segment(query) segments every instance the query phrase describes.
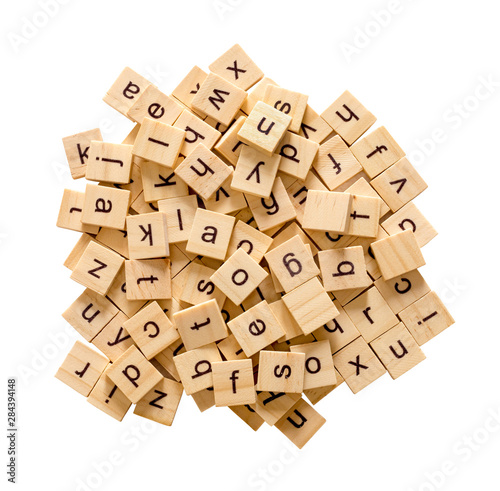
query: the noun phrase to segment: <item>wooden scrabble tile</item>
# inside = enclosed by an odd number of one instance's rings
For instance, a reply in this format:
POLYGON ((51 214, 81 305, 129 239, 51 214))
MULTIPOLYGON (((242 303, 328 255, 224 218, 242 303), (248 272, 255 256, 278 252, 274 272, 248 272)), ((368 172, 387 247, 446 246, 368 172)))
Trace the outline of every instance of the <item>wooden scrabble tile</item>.
POLYGON ((144 118, 133 146, 132 152, 135 156, 152 161, 169 168, 174 167, 184 140, 185 133, 184 131, 164 123, 155 121, 149 118, 144 118))
POLYGON ((362 171, 362 166, 354 156, 349 148, 345 143, 340 136, 337 135, 328 140, 319 147, 317 157, 313 165, 315 170, 330 190, 334 190, 362 171))
POLYGON ((174 326, 157 302, 152 302, 145 307, 124 323, 123 326, 132 337, 137 346, 147 359, 150 360, 174 342, 179 339, 179 334, 174 326))
POLYGON ((342 234, 346 233, 349 221, 349 215, 351 207, 352 196, 349 194, 325 191, 313 190, 309 190, 307 196, 307 200, 305 206, 303 221, 303 227, 307 229, 324 231, 342 234))
POLYGON ((105 370, 100 377, 88 396, 87 401, 94 406, 115 419, 121 422, 131 406, 131 402, 115 384, 111 380, 107 375, 107 370, 105 370))
POLYGON ((141 175, 141 169, 142 163, 146 161, 137 157, 133 157, 131 169, 130 182, 126 184, 111 183, 105 182, 100 182, 100 185, 113 188, 130 191, 130 201, 132 202, 142 193, 143 189, 143 185, 141 175))
POLYGON ((410 202, 400 209, 395 213, 381 223, 381 225, 389 235, 393 235, 408 229, 414 233, 418 246, 422 247, 432 240, 437 234, 437 232, 418 209, 414 203, 410 202))
POLYGON ((89 243, 94 240, 92 236, 84 233, 80 237, 68 256, 64 262, 63 265, 72 271, 76 265, 89 243))
MULTIPOLYGON (((231 334, 221 341, 217 343, 217 347, 225 360, 246 360, 247 358, 238 342, 233 334, 231 334)), ((225 319, 226 324, 230 319, 225 319)), ((243 311, 239 312, 242 313, 243 311)))
POLYGON ((324 111, 321 116, 342 138, 350 146, 369 129, 373 125, 376 120, 375 116, 368 111, 349 91, 346 91, 324 111))
POLYGON ((245 251, 248 255, 256 261, 260 262, 264 255, 270 247, 274 239, 259 231, 242 221, 237 221, 233 229, 226 256, 226 260, 240 248, 245 251))
POLYGON ((249 358, 244 360, 238 360, 215 362, 212 365, 215 402, 216 407, 229 406, 239 406, 247 404, 254 404, 256 401, 256 394, 254 384, 254 379, 252 362, 249 358))
POLYGON ((194 66, 174 90, 173 89, 172 96, 173 96, 187 106, 188 108, 193 109, 191 103, 207 76, 206 72, 197 66, 194 66))
POLYGON ((301 393, 303 389, 304 379, 304 369, 305 357, 304 353, 277 352, 273 351, 260 351, 257 386, 257 390, 261 391, 294 393, 301 393))
POLYGON ((173 126, 182 130, 185 131, 184 141, 180 150, 181 154, 186 157, 201 143, 208 149, 212 149, 221 136, 221 133, 196 116, 188 110, 184 110, 173 126))
POLYGON ((130 182, 132 167, 132 146, 98 141, 91 141, 88 156, 86 175, 86 179, 92 181, 101 181, 110 183, 127 184, 130 182))
POLYGON ((380 198, 371 197, 359 195, 352 195, 351 208, 349 213, 346 234, 348 235, 362 237, 376 237, 379 227, 379 223, 381 204, 380 198))
POLYGON ((146 203, 149 203, 165 199, 188 196, 189 192, 187 184, 175 174, 173 170, 156 163, 144 160, 141 164, 141 171, 144 194, 143 198, 146 203))
POLYGON ((173 359, 181 380, 182 384, 187 395, 190 395, 213 386, 213 377, 212 364, 215 362, 221 362, 222 360, 215 343, 177 355, 173 359))
POLYGON ((299 394, 289 393, 291 394, 286 394, 283 392, 276 393, 272 392, 263 391, 261 392, 257 392, 257 399, 256 404, 251 406, 261 418, 263 418, 267 424, 272 426, 301 398, 299 394))
POLYGON ((304 382, 303 389, 308 389, 333 385, 337 384, 336 372, 333 363, 329 340, 291 346, 289 350, 293 353, 302 353, 305 355, 304 364, 304 382))
POLYGON ((281 158, 278 154, 273 154, 272 156, 268 156, 257 150, 251 147, 245 146, 241 151, 231 182, 231 188, 254 196, 266 198, 270 196, 281 158))
POLYGON ((237 134, 239 139, 244 143, 267 155, 271 156, 277 148, 279 143, 292 122, 292 118, 288 115, 263 102, 258 101, 255 105, 248 117, 243 123, 237 134))
POLYGON ((372 287, 349 303, 343 307, 346 312, 365 340, 365 341, 370 342, 377 337, 398 323, 398 319, 380 293, 375 287, 372 287))
POLYGON ((199 391, 191 395, 201 413, 210 408, 215 406, 215 400, 213 387, 209 387, 209 388, 199 391))
POLYGON ((270 251, 274 249, 287 241, 297 235, 308 248, 309 248, 312 255, 316 257, 318 250, 314 244, 311 240, 295 222, 292 222, 284 228, 276 235, 273 238, 272 244, 269 248, 270 251))
POLYGON ((351 146, 352 153, 361 164, 364 170, 372 180, 374 178, 406 155, 388 132, 385 127, 380 127, 368 135, 351 146))
POLYGON ((286 306, 283 300, 279 299, 275 301, 270 303, 269 302, 269 307, 283 329, 285 333, 283 340, 287 341, 303 334, 300 326, 295 320, 286 306))
POLYGON ((273 85, 268 85, 264 95, 263 102, 288 115, 292 118, 289 128, 292 132, 297 133, 299 132, 304 114, 307 106, 308 96, 303 94, 286 89, 273 85))
POLYGON ((251 428, 256 432, 264 423, 264 421, 256 412, 250 405, 244 405, 240 406, 234 406, 228 407, 251 428))
POLYGON ((63 363, 56 373, 55 377, 84 396, 87 397, 109 362, 107 358, 98 353, 79 341, 76 341, 63 363))
POLYGON ((89 156, 88 154, 91 141, 102 141, 102 135, 100 129, 97 128, 69 136, 62 139, 72 178, 77 179, 85 177, 87 164, 89 156))
POLYGON ((268 303, 264 300, 229 322, 228 327, 240 345, 247 357, 251 356, 280 338, 285 334, 283 329, 269 307, 268 303))
POLYGON ((148 300, 167 299, 171 297, 170 262, 168 259, 152 259, 148 260, 129 260, 125 261, 126 284, 127 288, 126 295, 128 300, 148 300))
POLYGON ((393 379, 395 379, 402 375, 422 361, 426 358, 424 354, 415 340, 405 327, 403 323, 400 323, 370 343, 371 346, 393 379))
POLYGON ((305 204, 307 200, 308 190, 317 190, 328 191, 328 189, 314 173, 311 170, 307 175, 304 181, 297 180, 285 189, 295 209, 297 215, 296 219, 302 227, 305 208, 305 204))
POLYGON ((92 340, 92 343, 112 362, 116 361, 130 346, 134 345, 133 339, 124 327, 124 323, 129 319, 123 312, 119 312, 92 340))
POLYGON ((337 370, 335 369, 337 379, 337 383, 334 385, 317 388, 311 389, 306 389, 303 393, 313 405, 317 404, 320 401, 334 390, 344 383, 344 380, 337 370))
POLYGON ((378 198, 380 202, 380 217, 382 217, 391 210, 385 202, 364 177, 361 177, 352 184, 346 188, 343 192, 355 195, 367 196, 369 197, 378 198))
POLYGON ((455 321, 435 292, 431 291, 399 313, 399 317, 420 346, 428 341, 455 323, 455 321))
POLYGON ((367 273, 363 249, 360 245, 353 247, 320 251, 318 255, 324 287, 326 291, 333 291, 367 287, 372 283, 367 273))
POLYGON ((107 297, 128 317, 132 316, 146 303, 145 300, 128 300, 126 292, 127 292, 126 284, 125 267, 123 267, 116 276, 107 293, 107 297))
POLYGON ((144 356, 136 346, 131 346, 128 350, 119 357, 111 366, 107 372, 108 376, 118 387, 132 403, 136 403, 141 399, 156 385, 161 381, 163 377, 160 373, 144 356))
POLYGON ((102 227, 99 231, 95 238, 97 242, 103 245, 116 252, 125 258, 129 258, 128 242, 127 237, 127 231, 123 230, 113 229, 102 227))
POLYGON ((199 254, 215 259, 224 260, 235 221, 234 217, 198 208, 196 212, 191 231, 186 248, 188 252, 199 254))
POLYGON ((180 165, 176 168, 175 173, 190 187, 204 199, 209 199, 232 174, 233 171, 231 167, 227 165, 213 153, 200 143, 180 165))
POLYGON ((166 349, 157 355, 154 359, 157 362, 169 373, 173 376, 175 380, 180 381, 180 377, 177 371, 174 361, 174 357, 178 355, 186 352, 184 345, 179 337, 179 340, 175 342, 166 349))
POLYGON ((237 162, 242 149, 247 145, 238 139, 238 134, 246 119, 244 116, 240 116, 229 128, 216 144, 213 150, 220 155, 233 165, 236 165, 237 162))
POLYGON ((379 226, 376 238, 358 237, 349 246, 360 246, 363 248, 366 267, 366 269, 372 279, 377 279, 381 277, 381 273, 377 262, 371 248, 372 243, 378 240, 388 237, 388 235, 383 228, 379 226))
POLYGON ((100 295, 87 288, 72 304, 62 315, 67 322, 89 342, 110 322, 112 318, 118 314, 118 308, 114 305, 105 297, 100 295))
POLYGON ((282 297, 284 302, 292 315, 301 328, 304 334, 308 334, 336 317, 339 313, 332 301, 317 278, 313 278, 296 288, 282 297))
POLYGON ((126 221, 127 225, 127 233, 130 259, 149 259, 169 256, 169 243, 167 229, 167 215, 161 212, 142 214, 127 217, 126 221))
POLYGON ((187 350, 193 350, 225 338, 228 334, 226 325, 220 311, 220 308, 215 299, 213 299, 197 305, 183 310, 174 314, 174 321, 178 331, 187 350))
POLYGON ((311 253, 307 251, 306 247, 299 236, 295 236, 265 254, 265 258, 271 270, 276 276, 279 282, 287 293, 314 277, 318 275, 320 271, 315 262, 311 253))
POLYGON ((191 105, 197 110, 223 124, 229 125, 240 108, 246 97, 245 91, 214 73, 209 73, 191 102, 191 105))
POLYGON ((356 237, 322 231, 317 231, 308 229, 305 231, 307 234, 321 250, 327 250, 337 248, 341 248, 350 246, 356 239, 356 237))
POLYGON ((332 354, 337 352, 353 341, 361 335, 356 327, 339 302, 335 299, 334 304, 340 314, 330 321, 329 321, 321 327, 313 332, 314 337, 319 341, 328 340, 332 354))
POLYGON ((124 115, 128 117, 127 113, 143 91, 151 84, 148 80, 143 77, 130 68, 126 67, 104 96, 103 101, 124 115))
POLYGON ((145 118, 149 118, 172 126, 183 111, 183 106, 173 98, 163 93, 156 86, 149 85, 140 95, 128 111, 127 116, 138 123, 142 123, 145 118))
POLYGON ((326 421, 315 409, 302 399, 300 399, 276 424, 276 428, 282 432, 286 437, 300 449, 316 434, 326 421))
POLYGON ((430 288, 418 270, 414 270, 386 281, 381 278, 375 281, 375 286, 379 291, 394 313, 397 314, 410 305, 431 291, 430 288))
POLYGON ((404 231, 372 243, 371 248, 381 271, 382 276, 386 281, 423 266, 425 262, 415 237, 411 230, 404 231))
POLYGON ((208 200, 203 200, 206 209, 215 212, 225 214, 233 214, 247 207, 247 203, 243 193, 233 189, 231 189, 231 184, 233 177, 232 173, 222 184, 208 200))
POLYGON ((95 242, 90 242, 74 269, 70 278, 104 296, 109 289, 114 279, 123 265, 124 261, 123 257, 107 248, 95 242))
POLYGON ((283 224, 295 218, 296 214, 294 207, 281 180, 278 176, 275 181, 269 198, 261 198, 254 196, 247 196, 247 201, 258 227, 260 231, 267 231, 283 224))
POLYGON ((122 230, 125 226, 125 220, 128 210, 130 202, 130 191, 113 188, 109 187, 86 184, 85 196, 81 221, 85 224, 122 230))
POLYGON ((386 371, 384 367, 370 347, 363 338, 359 337, 334 355, 333 360, 336 369, 338 370, 353 393, 357 393, 383 375, 386 371))
POLYGON ((166 216, 167 232, 167 237, 170 244, 187 241, 192 227, 196 211, 198 207, 196 195, 189 195, 180 197, 161 200, 158 203, 158 209, 166 216))
POLYGON ((148 419, 167 426, 171 426, 178 408, 183 392, 183 388, 182 384, 166 378, 162 378, 160 382, 151 389, 135 406, 134 413, 148 419))
POLYGON ((179 300, 189 304, 196 305, 214 299, 216 300, 219 307, 223 306, 226 296, 215 284, 211 279, 216 270, 212 268, 203 265, 196 262, 192 262, 184 269, 185 277, 185 282, 179 300))
POLYGON ((246 115, 250 114, 256 103, 263 100, 266 90, 268 85, 278 85, 277 83, 268 77, 263 77, 249 92, 248 90, 247 96, 241 107, 241 111, 246 115))
POLYGON ((81 222, 81 218, 85 199, 85 193, 74 190, 66 189, 64 191, 56 225, 61 228, 84 233, 97 234, 99 230, 99 227, 94 225, 86 225, 81 222))
POLYGON ((281 158, 279 166, 280 171, 304 181, 318 152, 319 144, 291 132, 287 131, 279 144, 276 152, 281 158))
POLYGON ((144 193, 141 193, 136 199, 135 201, 131 203, 130 208, 135 213, 130 214, 143 214, 157 212, 159 211, 156 202, 147 203, 144 198, 144 193))
POLYGON ((210 71, 227 80, 243 90, 247 90, 261 80, 264 74, 239 45, 236 44, 227 51, 209 66, 210 71))
POLYGON ((405 156, 374 179, 370 183, 373 187, 390 207, 392 211, 396 211, 413 199, 426 189, 428 186, 405 156))
POLYGON ((333 134, 333 128, 313 109, 308 104, 307 106, 300 126, 299 135, 309 140, 320 144, 333 134))

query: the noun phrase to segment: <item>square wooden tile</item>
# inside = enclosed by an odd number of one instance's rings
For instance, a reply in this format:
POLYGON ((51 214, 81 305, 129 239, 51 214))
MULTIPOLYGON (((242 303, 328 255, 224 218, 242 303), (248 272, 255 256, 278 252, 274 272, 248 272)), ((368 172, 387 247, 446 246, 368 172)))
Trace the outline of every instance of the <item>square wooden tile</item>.
POLYGON ((227 406, 239 406, 247 404, 254 404, 256 401, 256 393, 254 383, 253 367, 251 359, 239 360, 216 362, 212 363, 213 377, 213 382, 215 401, 216 407, 227 406))
POLYGON ((58 227, 83 233, 96 234, 99 232, 99 227, 94 225, 87 225, 82 223, 81 220, 85 198, 85 193, 74 190, 64 189, 63 196, 56 224, 58 227))
POLYGON ((281 158, 279 168, 280 171, 301 180, 305 180, 310 170, 318 152, 319 144, 289 131, 287 131, 278 146, 277 153, 281 158))
POLYGON ((258 371, 257 390, 261 391, 294 393, 302 393, 304 382, 304 372, 305 354, 301 353, 279 352, 262 350, 259 355, 259 364, 258 371))
POLYGON ((69 136, 62 139, 63 144, 70 170, 71 175, 73 179, 79 179, 86 176, 86 167, 89 155, 88 154, 91 141, 102 141, 102 135, 99 128, 93 129, 69 136))
POLYGON ((86 179, 92 181, 101 181, 111 183, 126 184, 130 183, 132 167, 132 146, 128 145, 111 143, 99 141, 91 141, 88 156, 86 175, 86 179))
POLYGON ((130 259, 148 259, 164 257, 170 255, 167 228, 167 215, 161 212, 142 214, 132 216, 128 216, 126 220, 129 255, 130 259))
POLYGON ((87 184, 81 220, 84 224, 123 230, 125 226, 125 221, 130 203, 130 191, 113 188, 109 187, 87 184))
POLYGON ((153 120, 161 122, 168 125, 173 125, 183 110, 183 106, 177 102, 174 98, 163 93, 156 86, 149 85, 139 96, 127 112, 127 116, 138 123, 141 124, 145 117, 153 120))
POLYGON ((264 93, 263 102, 288 115, 292 118, 289 129, 295 133, 299 132, 304 114, 307 106, 308 96, 300 93, 296 92, 274 85, 268 85, 264 93))
POLYGON ((334 233, 345 234, 349 223, 349 215, 351 207, 352 196, 349 194, 334 192, 315 190, 310 190, 307 195, 307 200, 305 206, 304 215, 302 224, 305 229, 324 231, 334 233))
POLYGON ((123 312, 119 312, 92 340, 92 343, 112 362, 116 361, 130 346, 134 345, 133 339, 124 327, 124 323, 129 319, 123 312))
POLYGON ((336 373, 333 362, 329 340, 322 341, 298 345, 291 346, 289 350, 293 353, 302 353, 305 355, 304 364, 304 381, 303 390, 334 385, 337 383, 336 373))
POLYGON ((170 260, 166 259, 152 259, 148 260, 131 260, 125 261, 126 284, 127 288, 126 295, 128 300, 148 300, 167 299, 171 298, 170 260))

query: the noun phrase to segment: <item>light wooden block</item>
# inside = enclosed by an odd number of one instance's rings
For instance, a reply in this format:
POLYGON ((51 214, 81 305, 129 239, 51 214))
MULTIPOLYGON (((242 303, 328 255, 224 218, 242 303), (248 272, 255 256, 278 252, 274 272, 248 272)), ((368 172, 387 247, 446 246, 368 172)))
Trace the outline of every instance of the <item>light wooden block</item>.
POLYGON ((392 211, 396 211, 413 199, 426 189, 428 186, 405 156, 370 182, 373 187, 390 207, 392 211))
POLYGON ((349 145, 351 145, 360 137, 374 124, 376 120, 375 116, 366 109, 349 91, 346 91, 324 111, 321 116, 342 138, 349 145))
POLYGON ((118 387, 132 403, 136 403, 141 399, 156 385, 161 381, 163 377, 160 373, 144 356, 136 346, 131 346, 128 350, 119 357, 112 365, 107 372, 108 376, 118 387))
POLYGON ((210 71, 227 80, 243 90, 247 90, 261 80, 264 74, 239 45, 235 44, 215 61, 209 65, 210 71))
POLYGON ((127 116, 133 120, 140 124, 146 117, 172 126, 183 111, 183 106, 173 98, 163 93, 156 86, 149 85, 140 95, 128 111, 127 116))
POLYGON ((215 362, 221 362, 222 358, 214 342, 206 346, 177 355, 173 359, 181 380, 182 384, 187 395, 190 395, 213 386, 213 375, 212 364, 215 362))
POLYGON ((157 355, 154 359, 157 362, 169 373, 173 376, 175 380, 180 381, 180 377, 176 368, 174 361, 174 357, 178 355, 187 352, 181 339, 175 342, 166 349, 157 355))
POLYGON ((233 171, 231 167, 227 165, 219 158, 201 143, 200 143, 180 165, 175 170, 175 174, 179 177, 191 188, 204 199, 209 199, 232 173, 233 171))
POLYGON ((240 108, 246 97, 245 91, 214 73, 209 73, 191 102, 191 104, 195 109, 225 125, 229 125, 240 108))
POLYGON ((257 385, 257 390, 261 391, 294 393, 301 393, 303 389, 304 379, 304 369, 305 357, 304 353, 298 353, 267 351, 260 351, 258 376, 257 385))
POLYGON ((334 367, 338 370, 353 393, 356 393, 363 389, 383 375, 386 371, 384 367, 370 347, 363 339, 360 337, 345 347, 333 356, 334 367))
POLYGON ((214 148, 214 151, 219 154, 231 164, 235 166, 237 162, 242 149, 247 145, 239 140, 238 133, 243 125, 247 118, 241 115, 229 128, 216 144, 214 148))
POLYGON ((454 324, 455 321, 443 303, 435 292, 430 292, 400 312, 399 317, 420 346, 424 344, 447 328, 454 324))
POLYGON ((292 315, 301 328, 304 334, 308 334, 336 317, 339 313, 335 306, 320 282, 317 278, 313 278, 296 288, 282 297, 284 302, 292 315))
POLYGON ((174 314, 174 321, 178 331, 187 350, 193 350, 225 338, 228 334, 226 325, 220 311, 220 308, 215 299, 213 299, 197 305, 183 310, 174 314))
POLYGON ((381 272, 382 276, 386 281, 423 266, 425 262, 415 237, 411 230, 407 230, 374 242, 370 245, 381 272))
POLYGON ((272 156, 285 133, 290 126, 292 119, 289 115, 285 114, 269 105, 263 102, 257 102, 248 117, 243 123, 237 134, 239 139, 244 143, 261 152, 268 156, 272 156))
POLYGON ((304 447, 307 442, 316 434, 326 421, 315 409, 301 398, 276 424, 276 428, 280 431, 293 443, 300 449, 304 447))
POLYGON ((179 334, 174 326, 157 302, 152 302, 137 313, 123 324, 124 329, 131 335, 136 345, 148 360, 154 357, 174 342, 179 339, 179 334))
POLYGON ((85 193, 74 190, 64 189, 63 196, 56 224, 58 227, 84 233, 97 234, 99 230, 99 227, 94 225, 87 225, 82 223, 81 220, 85 198, 85 193))
POLYGON ((129 254, 130 259, 149 259, 169 256, 169 243, 167 229, 167 215, 161 212, 152 213, 129 216, 126 218, 129 254))
POLYGON ((335 369, 337 379, 337 383, 334 385, 317 388, 304 390, 304 394, 310 402, 314 405, 325 398, 329 394, 344 383, 344 380, 337 370, 335 369))
POLYGON ((279 144, 276 152, 281 158, 279 168, 280 171, 304 181, 318 152, 319 144, 291 132, 287 131, 279 144))
POLYGON ((123 312, 119 312, 92 340, 92 343, 112 362, 116 361, 130 346, 134 345, 133 339, 124 327, 124 323, 129 319, 123 312))
POLYGON ((385 202, 364 177, 361 177, 358 179, 344 190, 345 193, 356 195, 366 196, 375 198, 379 198, 380 202, 380 217, 382 217, 391 210, 385 202))
POLYGON ((324 287, 326 291, 333 291, 367 287, 371 284, 371 280, 367 274, 363 248, 360 246, 345 248, 333 249, 326 251, 320 251, 318 255, 324 287))
POLYGON ((130 201, 132 202, 136 199, 138 195, 142 193, 143 189, 143 185, 141 177, 141 164, 146 161, 133 156, 131 169, 130 182, 126 184, 121 184, 105 182, 100 182, 100 185, 113 188, 130 191, 130 201))
POLYGON ((308 104, 307 106, 300 126, 299 135, 309 140, 320 144, 333 134, 333 128, 313 109, 308 104))
POLYGON ((264 423, 264 421, 256 412, 250 405, 243 405, 241 406, 230 406, 229 409, 234 413, 249 426, 252 430, 257 431, 264 423))
POLYGON ((141 169, 142 183, 144 191, 144 202, 149 203, 165 199, 188 196, 189 192, 187 184, 175 174, 173 170, 156 163, 144 160, 141 164, 141 169))
POLYGON ((105 370, 100 377, 88 396, 87 401, 94 406, 115 419, 121 422, 131 406, 131 402, 116 385, 107 375, 107 370, 105 370))
POLYGON ((334 366, 330 348, 330 344, 328 340, 311 343, 291 346, 289 350, 293 353, 302 353, 305 355, 304 364, 304 381, 303 390, 334 385, 337 383, 336 372, 334 366))
POLYGON ((292 222, 281 230, 278 234, 273 237, 272 243, 269 249, 270 251, 274 249, 295 236, 298 236, 302 241, 309 249, 312 255, 316 257, 318 250, 314 244, 311 240, 308 235, 305 234, 300 226, 296 222, 292 222))
POLYGON ((278 85, 277 83, 268 77, 264 77, 248 92, 247 97, 241 107, 241 111, 246 115, 250 114, 256 103, 263 100, 266 90, 268 85, 278 85))
POLYGON ((124 261, 123 257, 107 248, 95 242, 90 242, 72 273, 70 278, 104 296, 109 289, 114 279, 123 265, 124 261))
POLYGON ((109 187, 86 184, 85 197, 81 219, 82 223, 121 230, 125 228, 125 221, 130 202, 130 191, 113 188, 109 187))
POLYGON ((133 210, 133 214, 142 214, 158 212, 157 202, 151 202, 149 203, 145 201, 143 191, 130 206, 130 209, 133 210))
POLYGON ((76 265, 89 243, 94 240, 92 236, 84 233, 80 237, 68 256, 64 262, 63 265, 72 271, 76 265))
POLYGON ((410 305, 431 291, 430 288, 418 270, 414 270, 386 281, 381 278, 375 281, 375 286, 380 292, 395 314, 397 314, 410 305))
POLYGON ((260 262, 264 255, 270 247, 274 239, 259 231, 242 221, 237 221, 233 229, 226 256, 226 260, 235 253, 240 248, 256 261, 260 262))
POLYGON ((102 227, 99 231, 95 238, 97 242, 116 252, 125 258, 129 258, 128 242, 127 237, 127 231, 123 230, 113 229, 102 227))
POLYGON ((203 200, 206 209, 215 212, 225 214, 233 214, 247 207, 247 203, 243 194, 237 190, 231 189, 231 184, 233 177, 232 173, 222 184, 208 200, 203 200))
POLYGON ((272 426, 276 424, 279 419, 283 417, 286 412, 301 398, 299 394, 286 394, 282 392, 278 393, 264 391, 257 393, 257 400, 255 405, 251 406, 261 418, 263 418, 268 425, 272 426))
POLYGON ((187 106, 188 108, 193 109, 192 105, 191 103, 207 76, 206 72, 197 66, 194 66, 172 92, 172 96, 187 106))
POLYGON ((170 244, 187 241, 192 227, 196 211, 198 207, 196 195, 189 195, 176 198, 163 199, 158 202, 158 209, 166 216, 167 232, 167 237, 170 244))
POLYGON ((433 239, 437 234, 437 232, 415 205, 414 203, 410 202, 400 209, 395 213, 381 223, 381 225, 389 235, 393 235, 405 230, 410 230, 414 233, 418 246, 421 248, 433 239))
POLYGON ((212 363, 215 403, 216 407, 227 406, 239 406, 247 404, 254 404, 256 401, 256 394, 254 384, 254 379, 252 362, 249 358, 244 360, 239 360, 216 362, 212 363))
POLYGON ((235 221, 234 217, 206 210, 199 208, 196 212, 191 231, 187 244, 186 250, 191 253, 199 254, 220 260, 225 259, 232 231, 235 221))
POLYGON ((127 184, 130 182, 132 167, 132 146, 98 141, 91 141, 90 146, 86 172, 86 179, 92 181, 101 181, 110 183, 127 184))
POLYGON ((245 355, 249 357, 271 344, 280 338, 285 334, 283 329, 269 307, 268 303, 264 300, 229 322, 228 327, 244 351, 245 355))
POLYGON ((268 156, 257 150, 251 147, 245 146, 241 151, 231 182, 231 188, 254 196, 266 198, 270 196, 274 182, 280 163, 281 157, 277 154, 273 154, 272 156, 268 156))
POLYGON ((335 248, 341 248, 350 246, 357 238, 349 236, 332 232, 319 231, 307 229, 306 232, 307 234, 321 250, 327 250, 335 248))
POLYGON ((89 156, 90 141, 102 141, 102 135, 100 129, 97 128, 69 136, 62 139, 64 148, 69 166, 71 175, 73 179, 77 179, 85 177, 87 164, 89 156))
POLYGON ((309 190, 317 190, 328 191, 328 189, 314 173, 311 170, 307 175, 304 181, 297 180, 287 187, 287 193, 295 209, 297 215, 296 219, 302 227, 305 208, 305 203, 306 203, 309 190))
POLYGON ((216 300, 219 307, 223 306, 226 296, 215 284, 211 279, 216 270, 212 268, 203 265, 196 262, 192 262, 184 269, 185 276, 185 280, 179 300, 190 304, 195 305, 214 299, 216 300))
POLYGON ((283 340, 287 341, 303 334, 300 326, 295 320, 286 306, 284 302, 280 299, 276 300, 276 301, 269 303, 269 307, 283 329, 285 333, 283 338, 279 341, 283 340))
POLYGON ((371 346, 393 379, 396 379, 408 371, 426 358, 419 346, 413 337, 405 327, 403 323, 400 323, 370 343, 371 346))
POLYGON ((283 113, 289 115, 292 119, 289 127, 290 131, 297 133, 299 132, 304 114, 307 106, 308 96, 300 93, 296 92, 274 85, 268 85, 263 98, 263 102, 269 105, 283 113))
POLYGON ((107 92, 103 98, 103 101, 125 116, 127 116, 128 111, 137 100, 140 95, 151 83, 143 77, 127 66, 119 76, 107 92))
MULTIPOLYGON (((221 341, 217 343, 217 347, 222 355, 226 360, 246 360, 247 358, 243 350, 237 341, 235 335, 231 334, 221 341)), ((226 324, 231 319, 225 319, 226 324)), ((242 313, 243 311, 239 312, 242 313)))
POLYGON ((347 235, 362 237, 376 237, 379 227, 379 223, 381 204, 380 198, 371 197, 359 195, 352 195, 351 208, 349 214, 346 232, 347 235))
POLYGON ((185 131, 184 141, 180 150, 181 154, 186 157, 201 143, 208 149, 212 149, 221 136, 221 133, 205 122, 188 110, 184 110, 177 120, 173 125, 175 127, 185 131))
POLYGON ((254 196, 247 196, 247 201, 258 227, 260 231, 267 231, 294 219, 297 216, 293 205, 280 178, 278 176, 275 181, 269 198, 261 198, 254 196))
POLYGON ((149 118, 144 118, 133 146, 132 152, 135 156, 152 161, 169 168, 174 167, 184 140, 185 133, 184 131, 164 123, 155 121, 149 118))
POLYGON ((309 252, 299 236, 295 236, 265 254, 266 260, 271 270, 276 276, 279 282, 287 293, 318 275, 320 271, 315 262, 311 253, 309 252))
POLYGON ((203 412, 210 408, 215 406, 215 400, 213 387, 209 387, 193 394, 191 396, 195 402, 201 412, 203 412))
POLYGON ((309 190, 307 196, 307 200, 305 206, 303 221, 303 227, 306 229, 324 231, 334 233, 345 234, 348 226, 352 199, 351 194, 314 190, 309 190))
POLYGON ((117 307, 129 317, 133 316, 139 309, 143 307, 146 302, 145 300, 131 300, 127 299, 127 287, 126 283, 125 266, 119 272, 108 291, 107 296, 117 307))
POLYGON ((162 380, 149 391, 135 406, 134 413, 140 416, 167 426, 171 426, 178 408, 183 392, 183 388, 182 384, 166 378, 162 378, 162 380))
POLYGON ((389 167, 405 156, 404 152, 389 133, 386 128, 382 126, 371 133, 351 146, 351 150, 353 154, 363 167, 368 176, 372 179, 381 173, 389 167))
POLYGON ((148 260, 129 260, 125 261, 126 284, 127 288, 126 295, 128 300, 148 300, 167 299, 171 298, 170 260, 166 259, 152 259, 148 260))
POLYGON ((110 361, 106 358, 79 341, 76 341, 63 363, 56 373, 55 377, 82 395, 87 397, 110 361))

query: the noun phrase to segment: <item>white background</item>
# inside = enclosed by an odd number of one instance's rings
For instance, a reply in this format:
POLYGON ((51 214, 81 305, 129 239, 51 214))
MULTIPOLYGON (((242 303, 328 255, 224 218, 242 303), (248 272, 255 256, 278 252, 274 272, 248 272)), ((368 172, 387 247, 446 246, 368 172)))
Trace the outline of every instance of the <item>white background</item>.
MULTIPOLYGON (((500 89, 498 12, 493 1, 419 0, 341 1, 243 0, 199 1, 65 0, 44 24, 22 40, 25 21, 45 22, 39 1, 27 0, 1 3, 1 133, 0 249, 2 337, 1 343, 2 385, 10 375, 18 378, 19 430, 18 490, 128 489, 285 490, 303 487, 318 489, 405 491, 499 489, 500 421, 492 426, 491 413, 500 420, 500 381, 497 265, 499 152, 498 147, 500 89), (238 41, 265 72, 282 86, 311 95, 310 103, 319 113, 347 88, 385 125, 405 150, 430 187, 415 203, 440 233, 423 251, 427 262, 421 273, 446 302, 457 324, 424 346, 427 360, 395 382, 386 375, 355 396, 344 385, 316 406, 328 422, 302 451, 291 453, 285 437, 267 425, 255 434, 227 409, 213 409, 201 414, 191 399, 184 396, 172 428, 153 425, 130 413, 121 424, 106 416, 52 376, 78 336, 68 329, 60 314, 82 292, 62 264, 79 234, 54 227, 64 187, 80 189, 83 183, 70 180, 60 138, 101 125, 105 141, 120 142, 132 124, 102 102, 102 96, 126 64, 169 93, 195 63, 203 68, 238 41)), ((2 438, 2 470, 6 459, 6 438, 2 438)))

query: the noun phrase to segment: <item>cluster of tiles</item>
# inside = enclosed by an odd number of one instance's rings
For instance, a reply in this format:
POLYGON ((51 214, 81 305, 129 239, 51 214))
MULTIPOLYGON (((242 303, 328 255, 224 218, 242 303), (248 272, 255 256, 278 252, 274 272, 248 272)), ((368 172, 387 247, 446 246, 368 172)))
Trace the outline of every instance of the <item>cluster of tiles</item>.
POLYGON ((306 95, 283 88, 265 75, 237 44, 210 65, 208 73, 195 66, 169 96, 131 69, 126 67, 104 96, 104 101, 136 124, 122 143, 103 142, 99 129, 88 130, 62 139, 73 179, 95 181, 82 191, 64 190, 57 226, 82 233, 64 264, 71 270, 71 277, 86 289, 62 315, 90 345, 77 341, 55 376, 87 398, 88 402, 120 421, 134 403, 134 414, 171 426, 183 392, 192 397, 202 412, 213 406, 227 406, 255 431, 265 422, 276 427, 300 449, 326 421, 312 406, 344 382, 356 394, 387 372, 394 380, 426 358, 420 347, 455 321, 418 271, 425 263, 420 249, 437 235, 434 229, 411 200, 428 187, 384 126, 367 133, 377 119, 347 90, 319 115, 309 106, 306 95))

